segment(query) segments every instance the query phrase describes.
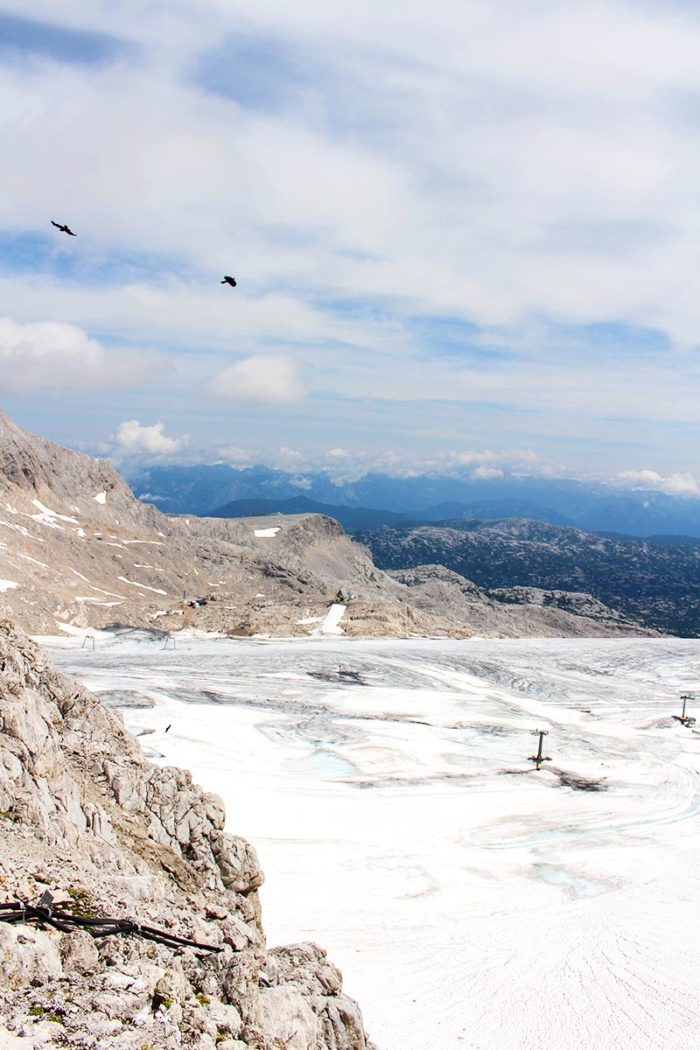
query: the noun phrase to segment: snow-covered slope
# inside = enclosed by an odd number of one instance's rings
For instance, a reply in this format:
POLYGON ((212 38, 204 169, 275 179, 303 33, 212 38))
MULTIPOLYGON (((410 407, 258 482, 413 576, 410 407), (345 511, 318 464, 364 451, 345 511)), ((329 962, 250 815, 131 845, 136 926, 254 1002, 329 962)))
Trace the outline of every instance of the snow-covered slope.
POLYGON ((696 1046, 700 1024, 697 902, 700 896, 700 734, 672 719, 680 710, 679 695, 700 681, 700 650, 695 642, 675 639, 595 640, 190 642, 166 655, 154 641, 125 638, 102 641, 95 654, 73 648, 55 654, 62 664, 85 676, 97 694, 118 705, 153 755, 191 767, 201 782, 236 805, 236 827, 254 842, 269 878, 260 893, 272 943, 305 936, 323 943, 343 971, 347 990, 361 1001, 366 1024, 382 1050, 685 1050, 696 1046), (537 773, 532 762, 538 727, 548 730, 544 767, 537 773))

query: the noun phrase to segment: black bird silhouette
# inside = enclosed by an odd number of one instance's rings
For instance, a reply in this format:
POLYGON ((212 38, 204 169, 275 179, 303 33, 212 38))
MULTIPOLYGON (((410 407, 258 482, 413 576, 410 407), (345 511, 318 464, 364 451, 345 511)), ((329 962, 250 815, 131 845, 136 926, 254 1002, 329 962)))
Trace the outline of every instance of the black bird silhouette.
POLYGON ((167 733, 171 727, 171 724, 170 724, 165 728, 164 732, 167 733))
POLYGON ((236 279, 233 276, 225 275, 224 279, 219 283, 226 284, 232 287, 236 287, 237 283, 236 279))
POLYGON ((51 220, 51 224, 59 230, 64 233, 68 235, 73 237, 78 236, 66 225, 57 223, 51 220))

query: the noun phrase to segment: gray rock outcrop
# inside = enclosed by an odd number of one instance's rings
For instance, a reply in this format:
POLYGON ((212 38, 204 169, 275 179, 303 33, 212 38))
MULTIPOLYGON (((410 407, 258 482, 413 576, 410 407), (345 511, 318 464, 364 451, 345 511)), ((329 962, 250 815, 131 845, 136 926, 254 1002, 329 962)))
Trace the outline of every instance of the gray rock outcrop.
POLYGON ((408 589, 412 606, 439 621, 441 610, 450 609, 452 634, 516 637, 585 637, 642 636, 655 634, 600 602, 588 594, 517 587, 487 590, 442 565, 427 564, 406 569, 388 570, 388 575, 408 589))
POLYGON ((186 947, 174 949, 132 935, 94 939, 85 931, 66 932, 0 923, 0 1046, 130 1050, 188 1048, 195 1050, 371 1050, 357 1005, 343 994, 340 974, 317 945, 303 944, 270 950, 266 948, 257 893, 263 877, 252 845, 224 831, 224 810, 220 799, 197 788, 186 771, 149 764, 118 718, 75 681, 53 670, 44 652, 6 620, 0 626, 0 900, 36 901, 45 890, 76 915, 126 917, 223 950, 214 955, 186 947))

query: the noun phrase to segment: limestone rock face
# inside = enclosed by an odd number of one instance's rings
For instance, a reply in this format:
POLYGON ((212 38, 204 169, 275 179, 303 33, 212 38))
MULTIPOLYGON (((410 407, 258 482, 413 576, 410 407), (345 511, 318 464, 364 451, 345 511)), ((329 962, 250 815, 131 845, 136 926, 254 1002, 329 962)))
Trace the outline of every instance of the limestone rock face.
POLYGON ((67 909, 84 916, 126 917, 223 950, 217 955, 186 947, 175 950, 131 935, 93 940, 89 933, 0 924, 0 1046, 100 1048, 108 1046, 125 1050, 233 1047, 260 1050, 370 1050, 357 1005, 342 994, 340 976, 314 944, 266 951, 257 892, 263 877, 252 845, 224 831, 224 808, 219 798, 198 789, 186 771, 150 765, 119 719, 75 681, 54 671, 43 651, 6 620, 0 622, 0 900, 37 900, 46 889, 67 909))

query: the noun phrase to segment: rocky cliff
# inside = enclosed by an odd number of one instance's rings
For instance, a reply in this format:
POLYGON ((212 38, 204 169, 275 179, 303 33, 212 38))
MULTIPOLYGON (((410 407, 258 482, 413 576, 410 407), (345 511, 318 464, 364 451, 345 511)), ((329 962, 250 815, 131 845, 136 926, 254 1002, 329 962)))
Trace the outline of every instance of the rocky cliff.
POLYGON ((75 681, 54 671, 44 653, 6 620, 0 626, 0 901, 35 901, 46 891, 77 916, 126 917, 221 950, 209 952, 189 947, 170 947, 131 935, 95 939, 83 929, 71 932, 0 922, 0 1046, 10 1048, 68 1047, 83 1050, 172 1050, 179 1047, 216 1050, 370 1050, 357 1005, 342 993, 340 974, 315 944, 266 949, 257 891, 263 878, 252 846, 225 831, 222 801, 194 786, 187 771, 150 765, 119 719, 75 681))

